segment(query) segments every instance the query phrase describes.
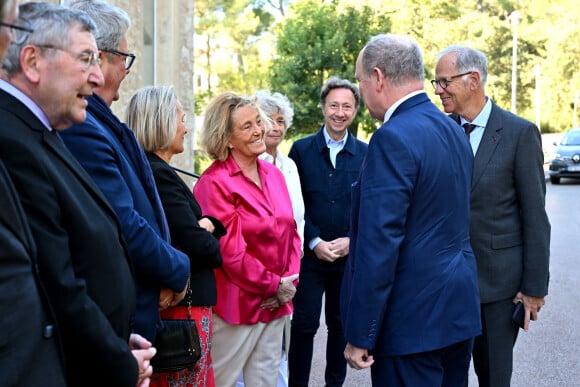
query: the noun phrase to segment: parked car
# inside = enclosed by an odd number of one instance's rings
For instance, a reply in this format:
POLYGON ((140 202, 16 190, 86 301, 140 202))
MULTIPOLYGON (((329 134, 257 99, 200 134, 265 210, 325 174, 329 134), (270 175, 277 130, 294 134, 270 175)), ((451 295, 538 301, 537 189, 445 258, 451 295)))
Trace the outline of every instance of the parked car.
POLYGON ((552 184, 559 184, 562 177, 571 178, 580 178, 580 128, 572 129, 565 133, 559 144, 554 142, 555 147, 554 154, 550 161, 549 170, 550 180, 552 184))

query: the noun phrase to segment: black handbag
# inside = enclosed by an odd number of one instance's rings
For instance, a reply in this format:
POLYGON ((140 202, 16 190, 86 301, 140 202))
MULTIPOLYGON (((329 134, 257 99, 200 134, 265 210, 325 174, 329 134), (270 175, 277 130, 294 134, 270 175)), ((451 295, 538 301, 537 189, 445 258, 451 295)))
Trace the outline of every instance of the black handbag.
POLYGON ((195 321, 191 319, 191 290, 188 283, 187 295, 188 319, 186 320, 162 319, 159 327, 156 333, 155 346, 157 352, 151 361, 152 366, 155 373, 168 372, 175 372, 194 366, 201 356, 201 348, 200 341, 195 321))

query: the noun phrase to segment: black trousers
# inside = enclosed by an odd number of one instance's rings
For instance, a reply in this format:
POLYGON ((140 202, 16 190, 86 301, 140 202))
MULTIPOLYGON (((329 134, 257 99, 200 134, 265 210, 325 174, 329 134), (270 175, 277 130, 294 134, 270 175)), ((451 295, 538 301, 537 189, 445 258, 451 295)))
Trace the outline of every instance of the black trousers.
POLYGON ((473 353, 474 368, 478 378, 480 387, 509 387, 511 382, 511 378, 513 366, 513 347, 516 341, 519 329, 512 322, 512 317, 515 307, 511 298, 506 300, 491 303, 481 304, 482 330, 482 335, 475 338, 473 353))
POLYGON ((340 291, 343 273, 337 272, 319 271, 308 268, 300 271, 300 279, 296 294, 293 300, 294 310, 291 326, 290 347, 288 356, 289 374, 289 387, 308 387, 313 353, 314 337, 319 327, 323 293, 325 296, 325 318, 328 331, 326 351, 326 360, 325 381, 327 387, 338 387, 343 385, 346 374, 346 361, 344 357, 344 351, 346 344, 339 313, 340 291))

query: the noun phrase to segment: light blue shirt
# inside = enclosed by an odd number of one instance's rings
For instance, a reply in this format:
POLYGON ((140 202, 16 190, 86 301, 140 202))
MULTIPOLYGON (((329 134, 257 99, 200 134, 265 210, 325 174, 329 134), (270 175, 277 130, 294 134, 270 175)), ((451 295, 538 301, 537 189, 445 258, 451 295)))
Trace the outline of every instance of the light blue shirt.
MULTIPOLYGON (((492 104, 490 99, 486 96, 486 103, 481 111, 475 118, 471 123, 475 125, 477 126, 472 130, 470 134, 469 139, 472 149, 474 156, 476 155, 477 151, 482 139, 483 134, 491 113, 492 104)), ((460 125, 462 126, 466 123, 470 123, 462 117, 460 117, 460 125)))
POLYGON ((34 101, 21 91, 17 88, 11 84, 1 79, 0 80, 0 89, 11 95, 25 105, 44 125, 49 131, 52 131, 49 121, 46 115, 38 105, 34 101))
POLYGON ((327 147, 329 148, 329 154, 332 165, 336 168, 336 157, 339 152, 344 148, 348 135, 348 131, 345 132, 345 136, 341 140, 337 141, 334 140, 327 134, 326 125, 323 129, 323 133, 327 147))

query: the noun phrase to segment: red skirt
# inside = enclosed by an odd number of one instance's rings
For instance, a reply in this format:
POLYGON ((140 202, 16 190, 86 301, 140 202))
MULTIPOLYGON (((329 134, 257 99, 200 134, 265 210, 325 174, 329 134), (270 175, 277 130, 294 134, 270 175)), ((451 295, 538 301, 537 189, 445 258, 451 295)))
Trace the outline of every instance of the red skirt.
MULTIPOLYGON (((214 375, 211 357, 212 315, 211 307, 195 306, 191 308, 191 318, 196 321, 196 326, 200 338, 201 350, 201 357, 195 366, 177 372, 157 373, 152 374, 150 387, 215 387, 214 375)), ((161 318, 170 319, 187 319, 187 307, 177 307, 169 308, 161 312, 161 318)))

